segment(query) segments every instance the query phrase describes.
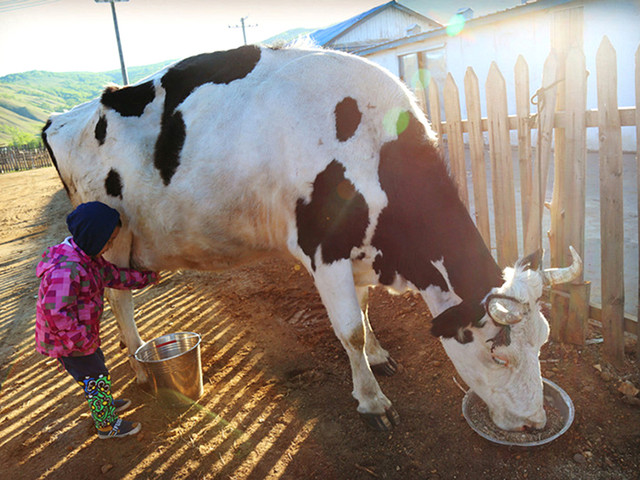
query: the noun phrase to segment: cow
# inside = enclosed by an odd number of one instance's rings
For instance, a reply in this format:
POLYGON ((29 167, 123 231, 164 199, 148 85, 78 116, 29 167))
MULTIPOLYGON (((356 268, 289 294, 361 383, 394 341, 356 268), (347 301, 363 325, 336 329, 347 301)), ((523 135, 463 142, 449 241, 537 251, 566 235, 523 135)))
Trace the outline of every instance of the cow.
MULTIPOLYGON (((539 253, 522 259, 502 272, 485 244, 458 194, 427 118, 408 89, 393 74, 363 58, 327 49, 246 46, 232 50, 203 54, 184 59, 129 87, 108 86, 99 98, 50 117, 41 135, 73 205, 98 199, 121 212, 122 231, 106 258, 119 266, 136 266, 154 270, 195 269, 215 271, 283 252, 296 258, 312 276, 335 333, 349 356, 357 411, 374 429, 391 430, 399 421, 399 414, 382 391, 373 373, 393 375, 398 365, 379 343, 367 318, 369 286, 381 285, 394 292, 415 291, 422 296, 434 318, 430 331, 439 338, 461 377, 486 403, 497 426, 508 431, 545 426, 539 352, 550 331, 539 305, 544 280, 566 282, 580 273, 581 259, 572 249, 573 265, 545 273, 539 267, 539 253)), ((106 293, 130 356, 144 343, 134 323, 132 298, 129 292, 111 291, 106 293)), ((139 383, 146 380, 143 369, 131 358, 139 383)))

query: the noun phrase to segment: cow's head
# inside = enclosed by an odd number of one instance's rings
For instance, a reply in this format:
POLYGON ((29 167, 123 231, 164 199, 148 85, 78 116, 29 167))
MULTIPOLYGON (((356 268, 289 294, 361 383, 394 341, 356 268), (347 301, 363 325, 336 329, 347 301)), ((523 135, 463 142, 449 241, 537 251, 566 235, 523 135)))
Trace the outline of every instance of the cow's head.
POLYGON ((549 325, 540 310, 543 283, 566 283, 577 277, 582 270, 582 261, 572 247, 573 264, 563 269, 537 270, 541 254, 530 256, 517 262, 515 266, 504 270, 504 282, 499 288, 493 288, 482 301, 466 301, 445 311, 434 320, 434 333, 440 335, 445 349, 463 380, 488 405, 493 422, 500 428, 506 430, 521 430, 529 428, 543 428, 547 420, 543 405, 543 386, 540 368, 539 353, 549 334, 549 325), (460 325, 462 315, 475 315, 468 327, 459 328, 456 335, 447 335, 437 330, 445 325, 460 325))

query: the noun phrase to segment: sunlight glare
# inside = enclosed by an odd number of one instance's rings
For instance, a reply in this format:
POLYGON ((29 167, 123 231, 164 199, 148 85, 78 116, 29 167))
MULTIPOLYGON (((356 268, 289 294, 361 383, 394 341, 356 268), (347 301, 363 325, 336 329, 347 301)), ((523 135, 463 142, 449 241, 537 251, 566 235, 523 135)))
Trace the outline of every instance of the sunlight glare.
POLYGON ((383 125, 386 132, 392 135, 398 136, 404 132, 408 126, 409 122, 409 116, 408 112, 402 109, 398 108, 393 108, 385 114, 383 121, 383 125))
POLYGON ((456 14, 451 18, 449 23, 446 28, 447 35, 452 37, 457 35, 461 33, 464 28, 465 24, 465 17, 459 14, 456 14))
POLYGON ((427 69, 418 69, 413 75, 411 79, 411 87, 414 91, 420 89, 426 89, 431 81, 431 72, 427 69))

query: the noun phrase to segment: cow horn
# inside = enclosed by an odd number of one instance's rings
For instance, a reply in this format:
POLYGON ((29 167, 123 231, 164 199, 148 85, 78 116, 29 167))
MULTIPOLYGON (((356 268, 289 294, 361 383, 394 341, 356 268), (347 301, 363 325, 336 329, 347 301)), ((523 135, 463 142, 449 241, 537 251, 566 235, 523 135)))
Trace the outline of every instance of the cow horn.
POLYGON ((555 268, 545 269, 543 272, 545 283, 550 285, 568 283, 579 277, 582 271, 583 263, 581 258, 573 247, 569 246, 572 257, 572 262, 571 266, 563 268, 555 268))

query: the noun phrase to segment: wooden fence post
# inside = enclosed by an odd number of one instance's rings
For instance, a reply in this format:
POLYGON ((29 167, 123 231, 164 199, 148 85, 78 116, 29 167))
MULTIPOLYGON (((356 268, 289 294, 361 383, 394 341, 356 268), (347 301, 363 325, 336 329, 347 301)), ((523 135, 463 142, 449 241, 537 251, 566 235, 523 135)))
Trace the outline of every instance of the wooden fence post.
POLYGON ((477 76, 470 66, 466 71, 464 81, 468 123, 468 129, 472 174, 472 182, 475 210, 476 225, 487 247, 491 249, 490 219, 489 212, 486 167, 483 136, 479 85, 477 76))
POLYGON ((526 244, 528 224, 531 204, 532 172, 532 158, 530 112, 530 102, 529 71, 528 66, 523 56, 519 55, 514 68, 516 107, 518 139, 519 167, 521 207, 521 214, 523 237, 523 255, 531 254, 539 248, 535 245, 530 245, 526 244))
POLYGON ((469 201, 466 174, 466 167, 462 126, 459 96, 459 92, 452 75, 448 73, 443 92, 446 122, 445 129, 447 135, 449 158, 451 169, 457 185, 459 196, 469 212, 469 201))
POLYGON ((616 53, 606 35, 602 41, 596 55, 600 152, 600 195, 601 217, 602 318, 605 353, 609 360, 616 365, 621 366, 624 360, 624 288, 623 237, 623 203, 621 125, 617 99, 617 66, 616 53))
POLYGON ((435 81, 431 77, 429 84, 428 94, 429 98, 429 117, 433 128, 438 138, 438 148, 442 156, 444 157, 444 144, 442 136, 443 133, 441 121, 441 115, 438 86, 435 81))
MULTIPOLYGON (((535 95, 538 109, 537 118, 537 124, 538 134, 536 156, 532 174, 532 198, 527 231, 528 238, 525 239, 525 244, 531 247, 538 246, 532 250, 542 249, 542 226, 548 179, 548 174, 552 149, 554 127, 557 85, 557 61, 555 51, 552 50, 546 59, 543 69, 542 85, 535 95)), ((549 320, 551 327, 550 338, 556 341, 560 340, 562 324, 556 312, 553 312, 549 320)), ((552 307, 564 301, 564 297, 551 290, 550 299, 552 307)))
POLYGON ((488 75, 485 88, 486 92, 492 175, 492 184, 496 238, 501 240, 497 245, 498 264, 503 268, 514 263, 518 259, 514 177, 510 140, 506 88, 505 81, 495 62, 492 62, 488 75))
POLYGON ((552 51, 545 61, 541 88, 536 94, 538 110, 537 117, 537 124, 538 134, 536 155, 532 172, 532 191, 531 204, 525 245, 531 246, 533 251, 542 248, 542 220, 546 194, 547 181, 551 151, 555 107, 556 89, 556 62, 555 53, 552 51))
MULTIPOLYGON (((640 139, 640 45, 635 53, 635 86, 636 108, 635 116, 636 132, 636 154, 637 176, 637 208, 638 216, 640 219, 640 166, 640 139)), ((640 363, 640 281, 638 284, 638 297, 636 331, 636 358, 640 363)), ((640 220, 638 223, 638 239, 640 239, 640 220)), ((640 273, 640 256, 639 254, 638 263, 638 270, 640 273)))
MULTIPOLYGON (((567 54, 564 85, 565 93, 565 116, 566 120, 565 131, 565 180, 562 189, 563 204, 565 208, 564 223, 564 239, 563 250, 567 250, 571 244, 584 259, 585 231, 586 171, 586 122, 587 74, 584 54, 580 48, 573 47, 567 54)), ((588 323, 590 284, 582 282, 585 275, 581 274, 579 278, 567 286, 570 298, 566 321, 563 322, 562 341, 584 346, 586 340, 588 323)))

